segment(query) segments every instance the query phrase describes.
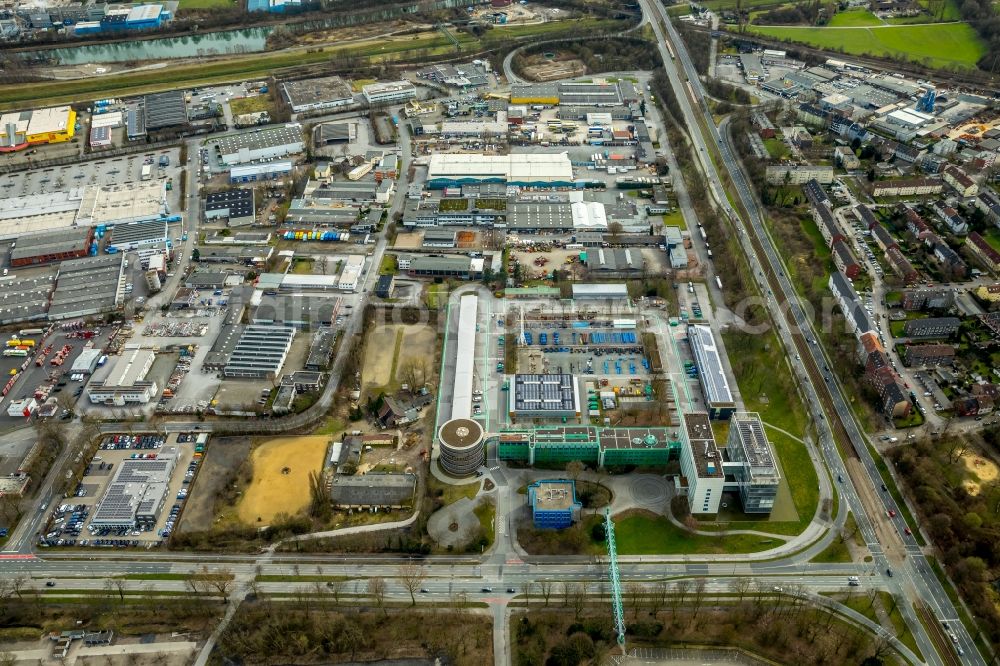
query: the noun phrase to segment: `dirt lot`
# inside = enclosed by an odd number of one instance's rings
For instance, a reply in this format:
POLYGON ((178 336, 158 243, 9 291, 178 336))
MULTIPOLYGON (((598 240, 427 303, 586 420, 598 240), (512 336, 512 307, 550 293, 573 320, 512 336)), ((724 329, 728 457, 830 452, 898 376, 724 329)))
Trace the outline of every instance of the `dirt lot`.
POLYGON ((424 235, 423 231, 414 231, 412 232, 401 232, 397 234, 393 247, 400 249, 420 249, 422 246, 424 235))
POLYGON ((971 495, 978 495, 981 489, 981 485, 995 481, 1000 476, 1000 472, 997 465, 986 457, 974 452, 962 455, 962 460, 965 466, 969 471, 978 481, 969 480, 964 482, 966 490, 971 495))
POLYGON ((528 62, 523 69, 523 73, 526 78, 537 81, 549 81, 576 77, 584 74, 588 71, 583 61, 574 57, 570 54, 561 54, 557 53, 555 59, 550 60, 541 55, 529 57, 528 62))
POLYGON ((211 529, 214 523, 216 498, 231 481, 239 468, 249 455, 251 450, 251 441, 247 438, 213 438, 207 447, 204 462, 199 470, 178 529, 186 531, 203 531, 211 529))
POLYGON ((251 455, 253 467, 253 478, 237 507, 237 515, 246 524, 269 523, 279 514, 296 515, 308 506, 310 498, 309 491, 309 472, 321 470, 330 438, 326 436, 305 436, 273 439, 265 442, 256 447, 251 455))
POLYGON ((516 259, 526 270, 525 274, 531 277, 540 279, 548 276, 552 271, 557 269, 573 271, 574 275, 579 278, 583 277, 585 269, 578 260, 567 263, 567 259, 573 259, 578 258, 581 251, 577 250, 553 249, 546 252, 530 252, 520 249, 510 256, 516 259), (545 260, 544 265, 536 265, 535 260, 545 260))
POLYGON ((378 388, 398 389, 398 384, 403 381, 401 369, 413 360, 430 360, 426 369, 428 376, 433 370, 433 362, 435 351, 436 334, 430 326, 423 324, 401 325, 379 326, 373 330, 366 346, 364 369, 362 375, 364 391, 368 391, 378 388))

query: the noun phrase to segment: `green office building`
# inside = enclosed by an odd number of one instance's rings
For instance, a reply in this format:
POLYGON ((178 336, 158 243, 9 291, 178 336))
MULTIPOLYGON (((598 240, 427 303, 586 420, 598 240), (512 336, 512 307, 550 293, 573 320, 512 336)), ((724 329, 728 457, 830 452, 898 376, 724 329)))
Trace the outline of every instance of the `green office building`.
POLYGON ((498 456, 501 460, 516 461, 532 464, 543 463, 565 464, 574 460, 597 466, 652 466, 665 465, 670 459, 679 459, 681 444, 680 432, 667 428, 622 428, 579 426, 554 426, 520 430, 505 430, 490 438, 497 448, 498 456))

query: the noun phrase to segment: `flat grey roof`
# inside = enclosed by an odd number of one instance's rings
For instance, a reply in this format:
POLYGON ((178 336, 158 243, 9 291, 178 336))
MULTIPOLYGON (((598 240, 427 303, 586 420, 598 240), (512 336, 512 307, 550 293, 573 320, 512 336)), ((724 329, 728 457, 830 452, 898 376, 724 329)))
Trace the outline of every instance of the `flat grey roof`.
POLYGON ((331 498, 334 504, 349 505, 393 506, 402 504, 411 500, 416 486, 416 477, 412 474, 389 474, 369 473, 359 476, 335 475, 331 485, 331 498))
POLYGON ((336 340, 337 332, 328 327, 322 327, 315 331, 311 340, 307 357, 304 366, 308 367, 325 368, 329 363, 332 357, 333 346, 336 340))
POLYGON ((698 367, 698 376, 705 392, 709 404, 732 404, 734 400, 728 381, 725 375, 720 353, 710 327, 703 325, 688 325, 688 336, 698 367))
POLYGON ((112 245, 122 245, 163 240, 170 238, 169 223, 164 219, 116 225, 112 231, 110 241, 112 245))
POLYGON ((705 413, 685 413, 683 417, 689 446, 700 478, 720 478, 725 476, 722 467, 722 458, 716 443, 709 416, 705 413), (709 468, 710 461, 713 468, 710 473, 709 468))
POLYGON ((89 226, 62 230, 55 230, 41 234, 34 234, 18 237, 17 246, 11 251, 10 256, 11 261, 45 255, 77 251, 86 251, 90 232, 89 226))
POLYGON ((570 509, 575 503, 575 488, 573 482, 569 480, 540 480, 529 486, 534 509, 545 511, 554 511, 570 509))
POLYGON ((574 283, 572 286, 573 299, 628 299, 627 285, 618 283, 604 283, 590 284, 586 283, 582 284, 574 283))
POLYGON ((569 202, 519 202, 507 205, 507 226, 512 229, 570 229, 574 227, 572 209, 569 202))
POLYGON ((146 129, 156 129, 186 124, 188 121, 183 90, 178 90, 146 95, 144 99, 144 105, 145 125, 146 129))
POLYGON ((240 218, 254 215, 254 195, 252 189, 234 188, 207 195, 205 202, 205 209, 206 213, 214 211, 228 211, 227 216, 231 218, 240 218))
POLYGON ((350 85, 342 78, 338 76, 330 76, 319 78, 291 81, 285 81, 281 84, 285 95, 291 105, 299 107, 310 105, 316 105, 354 99, 350 85))
POLYGON ((124 256, 123 252, 118 254, 90 257, 63 261, 59 266, 56 288, 52 295, 49 313, 50 320, 92 314, 117 308, 124 256))
POLYGON ((238 154, 241 149, 257 150, 293 144, 301 144, 303 140, 301 129, 298 125, 272 127, 260 130, 225 136, 216 139, 215 143, 222 156, 238 154))

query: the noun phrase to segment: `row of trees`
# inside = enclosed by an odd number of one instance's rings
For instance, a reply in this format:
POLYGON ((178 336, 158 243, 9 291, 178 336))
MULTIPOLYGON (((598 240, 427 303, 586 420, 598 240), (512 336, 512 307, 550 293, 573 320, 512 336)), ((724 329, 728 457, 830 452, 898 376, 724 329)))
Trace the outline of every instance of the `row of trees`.
MULTIPOLYGON (((874 638, 839 619, 833 613, 811 606, 806 591, 798 585, 786 586, 779 592, 746 578, 733 578, 725 592, 728 601, 722 606, 713 600, 705 577, 643 584, 627 583, 623 593, 627 634, 632 645, 669 647, 691 643, 698 645, 739 646, 783 663, 838 664, 852 663, 879 664, 892 650, 886 637, 874 638)), ((606 601, 586 596, 595 593, 607 594, 606 588, 595 589, 583 583, 541 581, 525 588, 535 610, 521 616, 514 625, 515 663, 519 666, 546 664, 574 666, 583 662, 599 664, 615 645, 615 634, 606 601)), ((877 595, 873 592, 868 604, 874 605, 877 595)))

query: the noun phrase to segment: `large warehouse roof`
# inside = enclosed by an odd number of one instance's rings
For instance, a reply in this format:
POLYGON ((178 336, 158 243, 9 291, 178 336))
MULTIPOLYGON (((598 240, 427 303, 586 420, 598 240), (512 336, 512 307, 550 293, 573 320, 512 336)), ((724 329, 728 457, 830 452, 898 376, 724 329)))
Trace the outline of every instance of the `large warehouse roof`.
POLYGON ((147 129, 157 129, 187 124, 188 119, 183 91, 178 90, 145 95, 144 102, 145 125, 147 129))
POLYGON ((244 329, 224 368, 224 376, 229 377, 260 377, 277 376, 284 363, 296 332, 293 327, 272 325, 250 325, 244 329))
POLYGON ((581 284, 574 283, 572 287, 573 299, 625 299, 629 297, 626 284, 614 283, 581 284))
POLYGON ((28 136, 33 135, 64 131, 68 128, 72 129, 72 119, 71 108, 67 106, 45 108, 32 111, 30 121, 27 130, 28 136))
POLYGON ((690 325, 688 329, 689 340, 697 363, 699 376, 709 404, 733 403, 733 397, 722 363, 720 353, 710 327, 703 325, 690 325))
POLYGON ((478 296, 474 294, 466 294, 461 298, 457 339, 455 377, 452 399, 452 419, 470 419, 471 415, 477 312, 478 314, 478 296))
POLYGON ((608 226, 608 222, 604 204, 599 202, 587 202, 579 201, 571 204, 571 208, 573 220, 574 228, 581 231, 590 230, 607 230, 608 226))
POLYGON ((86 251, 89 241, 90 228, 77 227, 68 229, 54 231, 44 234, 35 234, 18 237, 18 244, 10 253, 11 262, 50 255, 73 252, 86 251))
POLYGON ((572 165, 566 152, 555 154, 521 154, 499 155, 463 154, 437 153, 431 156, 428 171, 428 181, 443 180, 454 182, 471 182, 488 180, 505 181, 509 183, 570 183, 573 179, 572 165))

